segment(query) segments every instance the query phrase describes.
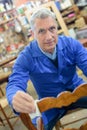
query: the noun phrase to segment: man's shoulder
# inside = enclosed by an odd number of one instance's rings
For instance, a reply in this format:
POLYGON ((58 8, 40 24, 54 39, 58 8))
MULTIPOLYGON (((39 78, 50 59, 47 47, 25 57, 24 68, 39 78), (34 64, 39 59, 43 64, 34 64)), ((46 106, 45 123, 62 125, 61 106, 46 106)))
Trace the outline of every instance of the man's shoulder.
POLYGON ((71 38, 73 37, 61 35, 58 37, 59 41, 66 43, 70 42, 75 39, 71 38))
POLYGON ((59 47, 63 49, 64 48, 68 46, 69 47, 70 46, 74 46, 74 44, 76 41, 76 40, 69 36, 66 36, 62 35, 58 37, 59 40, 58 41, 59 47))
POLYGON ((33 50, 34 46, 34 43, 36 42, 32 42, 30 43, 26 46, 25 47, 19 54, 16 60, 16 63, 19 64, 21 63, 22 66, 22 64, 26 66, 28 65, 26 64, 31 64, 32 62, 32 60, 33 56, 32 56, 34 52, 33 50))
POLYGON ((22 53, 26 54, 30 54, 34 51, 34 47, 35 49, 37 45, 36 46, 36 41, 33 41, 31 42, 26 46, 25 47, 22 52, 22 53))

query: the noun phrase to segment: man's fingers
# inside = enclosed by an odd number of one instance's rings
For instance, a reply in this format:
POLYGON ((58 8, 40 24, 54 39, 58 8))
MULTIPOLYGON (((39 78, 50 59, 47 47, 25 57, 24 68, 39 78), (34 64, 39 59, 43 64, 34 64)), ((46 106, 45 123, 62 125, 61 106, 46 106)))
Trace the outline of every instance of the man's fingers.
POLYGON ((18 92, 14 95, 12 103, 13 105, 13 109, 14 107, 15 111, 19 112, 30 113, 35 112, 36 108, 35 110, 35 106, 34 99, 32 98, 33 97, 28 94, 20 91, 21 92, 18 92))

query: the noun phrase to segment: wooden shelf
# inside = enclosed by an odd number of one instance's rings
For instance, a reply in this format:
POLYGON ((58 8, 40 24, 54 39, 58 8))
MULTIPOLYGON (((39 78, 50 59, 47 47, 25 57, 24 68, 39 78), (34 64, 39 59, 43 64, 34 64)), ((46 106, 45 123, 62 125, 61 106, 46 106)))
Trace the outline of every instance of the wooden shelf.
POLYGON ((75 22, 78 18, 78 15, 80 17, 79 13, 80 14, 79 8, 75 5, 71 5, 73 6, 69 7, 66 9, 60 11, 63 18, 65 22, 67 27, 69 28, 67 29, 72 28, 76 27, 75 26, 75 22), (72 27, 72 25, 73 25, 73 26, 72 27))
POLYGON ((6 12, 6 14, 12 12, 16 10, 16 8, 12 8, 14 9, 7 10, 3 12, 0 12, 0 16, 4 15, 6 12))
POLYGON ((10 57, 10 58, 5 60, 1 62, 0 63, 0 67, 5 66, 3 65, 7 64, 12 61, 16 59, 18 57, 16 56, 12 57, 10 57))
POLYGON ((69 12, 68 10, 64 12, 61 12, 62 17, 64 17, 70 14, 70 13, 74 13, 74 10, 70 10, 69 12))
POLYGON ((5 72, 1 73, 0 80, 0 84, 1 84, 8 81, 8 78, 11 73, 11 71, 7 71, 9 72, 5 72))
POLYGON ((8 10, 0 13, 0 17, 2 17, 2 21, 0 21, 0 25, 7 23, 7 22, 9 22, 15 19, 15 18, 17 18, 17 12, 16 9, 14 8, 10 10, 8 10), (7 15, 5 16, 5 15, 7 15), (5 18, 6 17, 6 18, 5 18))
POLYGON ((17 16, 16 16, 12 18, 7 19, 9 20, 5 20, 1 22, 0 21, 0 25, 4 24, 13 20, 17 18, 17 16))
POLYGON ((67 25, 71 23, 75 22, 76 18, 77 17, 73 17, 71 18, 67 18, 65 19, 64 17, 64 20, 67 25))

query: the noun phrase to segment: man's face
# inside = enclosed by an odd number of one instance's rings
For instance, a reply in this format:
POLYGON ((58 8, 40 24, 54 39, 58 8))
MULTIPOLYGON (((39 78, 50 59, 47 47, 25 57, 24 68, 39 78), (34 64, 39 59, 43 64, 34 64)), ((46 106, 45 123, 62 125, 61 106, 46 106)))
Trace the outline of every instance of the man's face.
POLYGON ((37 40, 38 44, 43 51, 47 52, 52 53, 57 43, 58 38, 56 37, 58 37, 57 34, 57 25, 54 19, 50 17, 48 17, 44 19, 39 19, 39 18, 35 20, 34 29, 33 34, 35 39, 37 40))

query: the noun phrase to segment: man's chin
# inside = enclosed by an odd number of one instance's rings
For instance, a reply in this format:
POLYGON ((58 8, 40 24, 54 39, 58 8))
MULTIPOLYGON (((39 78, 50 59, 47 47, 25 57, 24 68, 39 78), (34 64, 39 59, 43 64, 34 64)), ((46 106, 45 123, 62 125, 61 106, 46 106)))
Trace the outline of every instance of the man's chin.
POLYGON ((49 53, 53 53, 54 49, 55 48, 52 48, 46 51, 49 53))

